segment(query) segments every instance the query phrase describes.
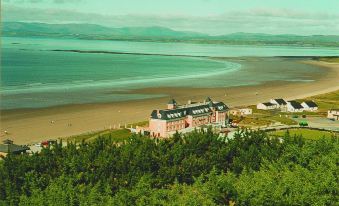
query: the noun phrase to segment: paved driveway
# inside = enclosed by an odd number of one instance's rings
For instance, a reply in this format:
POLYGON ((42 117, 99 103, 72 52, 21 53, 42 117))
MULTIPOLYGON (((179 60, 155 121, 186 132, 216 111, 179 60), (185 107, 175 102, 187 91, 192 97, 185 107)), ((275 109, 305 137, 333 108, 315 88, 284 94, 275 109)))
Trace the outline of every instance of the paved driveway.
POLYGON ((339 121, 333 121, 328 119, 324 117, 307 117, 305 118, 294 118, 294 120, 301 121, 307 121, 310 127, 325 129, 330 130, 339 131, 339 121))

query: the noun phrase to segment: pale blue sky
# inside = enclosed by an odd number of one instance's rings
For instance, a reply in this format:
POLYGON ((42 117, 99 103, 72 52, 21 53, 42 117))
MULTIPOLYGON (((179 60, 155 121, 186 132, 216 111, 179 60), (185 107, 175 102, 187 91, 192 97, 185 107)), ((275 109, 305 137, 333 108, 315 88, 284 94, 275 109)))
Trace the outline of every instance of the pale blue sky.
POLYGON ((2 11, 3 21, 28 21, 54 23, 94 23, 113 27, 134 26, 163 26, 179 30, 186 30, 202 32, 212 34, 223 34, 237 32, 252 32, 271 33, 278 34, 283 33, 306 34, 339 34, 339 0, 3 0, 2 11))

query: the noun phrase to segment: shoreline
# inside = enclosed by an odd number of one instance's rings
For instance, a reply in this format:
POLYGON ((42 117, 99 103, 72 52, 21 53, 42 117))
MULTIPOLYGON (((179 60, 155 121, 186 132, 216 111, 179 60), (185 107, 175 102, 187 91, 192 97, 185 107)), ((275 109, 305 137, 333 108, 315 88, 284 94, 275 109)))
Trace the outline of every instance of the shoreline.
POLYGON ((138 122, 147 120, 152 110, 158 108, 164 108, 169 98, 174 98, 181 104, 185 104, 188 100, 197 101, 201 101, 209 96, 213 99, 224 102, 230 107, 251 105, 274 98, 298 99, 339 90, 339 85, 336 80, 339 79, 339 64, 312 60, 308 60, 303 63, 321 67, 326 73, 312 82, 287 82, 283 81, 275 82, 267 82, 259 85, 251 86, 241 86, 222 88, 199 88, 177 87, 168 87, 139 89, 129 91, 137 94, 141 93, 158 94, 166 94, 169 96, 151 99, 135 100, 120 102, 93 104, 68 105, 34 109, 27 109, 5 110, 1 111, 1 133, 0 140, 11 138, 15 143, 24 144, 36 142, 52 138, 59 138, 107 129, 115 126, 138 122), (6 136, 4 133, 5 130, 9 132, 6 136))

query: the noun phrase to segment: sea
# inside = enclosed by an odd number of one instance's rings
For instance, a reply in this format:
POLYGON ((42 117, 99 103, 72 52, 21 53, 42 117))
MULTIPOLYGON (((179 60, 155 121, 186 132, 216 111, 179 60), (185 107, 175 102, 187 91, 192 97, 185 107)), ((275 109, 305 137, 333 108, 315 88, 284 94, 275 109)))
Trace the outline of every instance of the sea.
POLYGON ((9 37, 1 37, 1 71, 0 110, 28 108, 39 108, 71 104, 100 103, 154 98, 166 96, 166 94, 135 94, 130 90, 153 87, 172 87, 176 88, 185 87, 226 87, 246 85, 254 85, 269 81, 313 81, 308 72, 322 72, 316 67, 300 66, 296 69, 287 63, 278 66, 274 64, 269 68, 254 70, 246 62, 227 60, 218 60, 207 57, 259 57, 292 56, 339 56, 338 48, 314 47, 277 46, 258 46, 175 43, 116 41, 97 40, 9 37), (77 50, 85 53, 73 52, 77 50))

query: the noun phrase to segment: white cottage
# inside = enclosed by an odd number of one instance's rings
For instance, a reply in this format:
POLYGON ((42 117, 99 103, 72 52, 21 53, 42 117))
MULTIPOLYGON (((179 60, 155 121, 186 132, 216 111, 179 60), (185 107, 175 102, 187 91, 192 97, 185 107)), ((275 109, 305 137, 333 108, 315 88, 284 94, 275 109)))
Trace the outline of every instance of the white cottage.
POLYGON ((269 102, 264 102, 266 103, 261 103, 257 104, 257 109, 266 110, 272 110, 277 108, 277 105, 273 104, 269 102))
POLYGON ((252 109, 250 108, 243 108, 239 109, 240 114, 243 115, 251 115, 252 113, 252 109))
POLYGON ((330 109, 332 110, 328 110, 328 113, 327 118, 332 119, 338 121, 339 119, 339 109, 330 109))
POLYGON ((301 104, 303 107, 305 111, 314 111, 318 110, 318 106, 315 102, 311 101, 306 101, 301 104))
POLYGON ((295 101, 288 101, 287 104, 287 111, 290 112, 303 112, 304 108, 303 107, 299 102, 295 101))

